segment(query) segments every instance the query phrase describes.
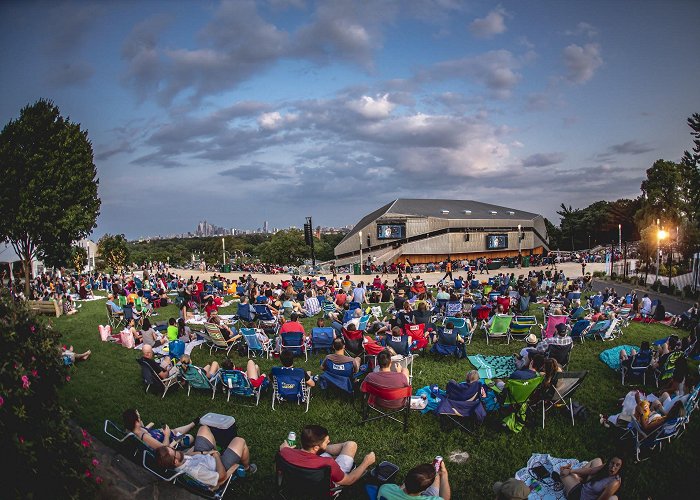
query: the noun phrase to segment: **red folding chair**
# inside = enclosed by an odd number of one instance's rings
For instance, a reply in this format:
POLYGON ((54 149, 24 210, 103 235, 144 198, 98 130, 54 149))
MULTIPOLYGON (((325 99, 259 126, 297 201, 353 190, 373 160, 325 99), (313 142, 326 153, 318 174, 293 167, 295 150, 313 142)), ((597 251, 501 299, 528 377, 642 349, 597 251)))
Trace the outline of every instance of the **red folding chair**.
POLYGON ((342 330, 342 335, 345 342, 346 350, 354 356, 359 356, 363 354, 363 332, 359 330, 348 330, 344 327, 342 330))
POLYGON ((364 380, 361 385, 360 389, 364 396, 364 401, 362 413, 362 424, 374 420, 387 418, 403 424, 404 432, 408 430, 409 417, 410 413, 410 401, 412 393, 412 389, 410 386, 401 388, 388 389, 379 387, 364 380), (385 400, 402 400, 402 407, 395 409, 389 409, 381 406, 377 403, 376 398, 381 398, 385 400), (370 417, 370 409, 379 414, 370 417), (396 417, 403 413, 403 420, 396 417))
POLYGON ((407 324, 404 328, 405 335, 411 336, 412 340, 413 341, 418 343, 410 348, 414 351, 419 350, 424 350, 428 345, 428 340, 425 335, 425 324, 407 324))

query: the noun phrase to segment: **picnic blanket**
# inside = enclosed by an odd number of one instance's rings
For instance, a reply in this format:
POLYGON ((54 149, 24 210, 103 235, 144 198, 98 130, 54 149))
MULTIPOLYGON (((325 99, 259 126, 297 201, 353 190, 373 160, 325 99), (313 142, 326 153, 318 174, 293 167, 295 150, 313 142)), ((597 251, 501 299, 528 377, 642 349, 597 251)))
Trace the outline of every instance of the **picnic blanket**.
POLYGON ((517 369, 514 355, 506 356, 494 356, 474 355, 472 356, 468 356, 469 361, 478 371, 481 379, 486 379, 508 377, 517 369))
MULTIPOLYGON (((186 323, 188 325, 204 325, 207 321, 206 316, 200 315, 194 315, 194 317, 187 320, 186 323)), ((231 323, 235 321, 235 315, 218 315, 221 321, 227 324, 231 323)))
POLYGON ((78 295, 72 295, 73 300, 77 302, 85 302, 101 300, 104 300, 108 297, 102 296, 95 296, 88 298, 84 299, 80 299, 78 295))
MULTIPOLYGON (((195 346, 196 347, 206 342, 203 340, 198 340, 185 343, 185 350, 184 354, 190 355, 195 346)), ((160 356, 166 356, 170 353, 167 345, 162 346, 154 347, 153 350, 154 354, 160 356)), ((140 344, 133 349, 142 350, 144 344, 140 344)))
POLYGON ((610 367, 612 369, 616 371, 620 370, 620 364, 619 355, 620 351, 624 349, 628 355, 631 355, 632 348, 638 352, 641 349, 637 346, 621 345, 602 351, 599 356, 600 360, 610 367))
POLYGON ((584 465, 588 462, 580 462, 575 459, 569 459, 555 458, 548 454, 543 454, 533 453, 528 461, 527 466, 516 472, 515 478, 524 481, 531 489, 528 500, 562 500, 566 499, 563 484, 555 482, 551 477, 551 473, 555 470, 558 474, 563 465, 571 464, 572 468, 577 468, 584 465), (536 479, 530 472, 531 468, 543 465, 549 471, 550 477, 540 480, 536 479))

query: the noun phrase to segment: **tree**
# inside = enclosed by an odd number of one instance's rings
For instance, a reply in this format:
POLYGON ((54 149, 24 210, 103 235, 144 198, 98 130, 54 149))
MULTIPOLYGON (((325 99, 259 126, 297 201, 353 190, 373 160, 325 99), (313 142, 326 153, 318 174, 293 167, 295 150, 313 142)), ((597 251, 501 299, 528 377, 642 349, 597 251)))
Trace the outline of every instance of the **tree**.
POLYGON ((689 217, 690 221, 694 224, 696 230, 700 230, 700 113, 696 113, 687 119, 689 125, 692 130, 691 135, 693 136, 694 148, 690 151, 685 151, 682 161, 684 168, 683 174, 687 176, 690 188, 689 197, 689 206, 691 210, 689 217))
POLYGON ((85 265, 87 261, 87 252, 85 248, 76 245, 72 247, 71 261, 74 267, 78 273, 82 273, 85 265))
POLYGON ((258 246, 260 258, 265 262, 279 264, 290 264, 297 265, 303 262, 303 259, 310 256, 310 248, 305 244, 303 232, 297 229, 290 229, 275 233, 270 240, 258 246))
POLYGON ((114 272, 121 272, 127 264, 129 257, 129 249, 127 245, 127 241, 124 234, 113 235, 105 234, 98 242, 98 254, 103 260, 106 266, 111 267, 114 272))
POLYGON ((22 261, 25 279, 25 293, 28 297, 31 278, 31 263, 34 258, 43 259, 47 262, 65 260, 70 254, 71 243, 88 235, 94 227, 101 203, 97 192, 98 182, 92 147, 86 132, 81 130, 80 126, 61 116, 58 108, 50 101, 42 99, 21 109, 19 119, 10 121, 0 133, 0 196, 0 239, 9 242, 22 261))

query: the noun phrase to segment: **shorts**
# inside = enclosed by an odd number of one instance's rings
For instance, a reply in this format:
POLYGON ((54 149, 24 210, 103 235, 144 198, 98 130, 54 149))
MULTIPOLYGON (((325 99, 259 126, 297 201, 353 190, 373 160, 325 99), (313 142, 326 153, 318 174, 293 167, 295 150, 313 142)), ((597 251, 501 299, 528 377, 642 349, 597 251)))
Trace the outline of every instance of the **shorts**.
MULTIPOLYGON (((240 463, 241 457, 236 452, 229 448, 227 448, 221 455, 221 460, 224 467, 227 470, 236 464, 240 463)), ((215 449, 215 446, 207 439, 202 436, 196 436, 194 447, 194 451, 201 452, 207 452, 215 449)))
POLYGON ((583 483, 580 483, 573 488, 572 488, 566 496, 566 500, 579 500, 581 496, 583 485, 583 483))
MULTIPOLYGON (((354 465, 354 459, 347 455, 340 454, 334 459, 339 466, 342 471, 346 474, 350 473, 353 469, 354 465)), ((331 457, 333 456, 327 453, 324 453, 320 456, 327 457, 331 457)))

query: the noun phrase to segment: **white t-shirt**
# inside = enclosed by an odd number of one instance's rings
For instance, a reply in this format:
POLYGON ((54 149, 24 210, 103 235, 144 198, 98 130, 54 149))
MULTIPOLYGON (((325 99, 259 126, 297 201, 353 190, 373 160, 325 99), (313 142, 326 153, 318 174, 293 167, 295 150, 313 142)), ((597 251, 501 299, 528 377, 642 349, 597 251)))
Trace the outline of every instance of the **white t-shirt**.
POLYGON ((642 299, 641 306, 642 304, 641 311, 643 313, 651 313, 651 300, 649 297, 645 297, 642 299))
POLYGON ((199 455, 185 455, 183 464, 175 469, 184 472, 195 479, 207 485, 215 487, 219 481, 219 475, 216 471, 216 460, 212 455, 204 454, 199 455))

